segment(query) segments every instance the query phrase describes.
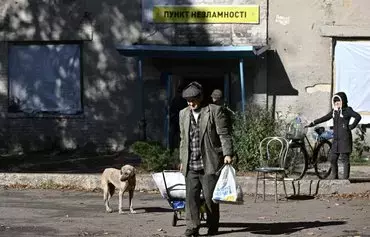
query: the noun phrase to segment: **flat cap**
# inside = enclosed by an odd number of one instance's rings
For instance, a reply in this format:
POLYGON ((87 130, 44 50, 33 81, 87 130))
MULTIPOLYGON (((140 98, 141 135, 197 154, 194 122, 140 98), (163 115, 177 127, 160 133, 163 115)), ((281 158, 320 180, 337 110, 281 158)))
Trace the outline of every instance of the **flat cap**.
POLYGON ((201 96, 203 94, 203 90, 202 85, 197 82, 191 82, 190 84, 185 87, 182 93, 182 97, 186 99, 187 98, 195 98, 201 96))
POLYGON ((213 90, 213 91, 211 95, 211 97, 217 99, 221 99, 223 95, 222 91, 218 89, 217 89, 213 90))

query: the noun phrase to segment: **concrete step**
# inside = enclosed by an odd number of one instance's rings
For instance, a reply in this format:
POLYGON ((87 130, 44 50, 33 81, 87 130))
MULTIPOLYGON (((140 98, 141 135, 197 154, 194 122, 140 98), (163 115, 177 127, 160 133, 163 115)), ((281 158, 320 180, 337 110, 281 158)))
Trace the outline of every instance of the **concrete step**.
MULTIPOLYGON (((43 173, 0 173, 0 186, 40 188, 65 188, 89 190, 95 190, 100 189, 100 174, 77 174, 43 173)), ((299 181, 286 180, 285 182, 288 195, 322 195, 354 193, 362 193, 370 190, 370 182, 352 182, 349 180, 321 180, 303 179, 299 181)), ((158 190, 150 174, 137 174, 137 181, 136 190, 139 191, 143 190, 148 191, 158 190)), ((237 181, 245 194, 254 194, 256 185, 255 177, 249 176, 237 176, 237 181)), ((275 194, 274 181, 267 181, 265 189, 266 194, 275 194)), ((278 182, 277 189, 279 194, 284 194, 282 182, 278 182)), ((260 180, 258 193, 262 194, 262 183, 260 180)))

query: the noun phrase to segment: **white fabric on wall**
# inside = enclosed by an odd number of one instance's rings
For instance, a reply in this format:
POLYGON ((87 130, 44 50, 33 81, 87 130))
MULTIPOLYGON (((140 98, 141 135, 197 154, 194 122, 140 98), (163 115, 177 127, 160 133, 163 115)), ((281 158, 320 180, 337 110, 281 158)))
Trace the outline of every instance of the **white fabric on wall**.
POLYGON ((74 114, 82 110, 81 100, 80 47, 78 44, 63 44, 51 45, 12 45, 9 49, 9 96, 11 101, 16 101, 21 111, 30 113, 39 112, 52 112, 66 114, 74 114))
MULTIPOLYGON (((335 49, 335 92, 343 91, 347 94, 350 106, 357 112, 370 112, 370 41, 337 41, 335 49)), ((362 119, 360 123, 370 123, 370 115, 362 115, 362 119)))

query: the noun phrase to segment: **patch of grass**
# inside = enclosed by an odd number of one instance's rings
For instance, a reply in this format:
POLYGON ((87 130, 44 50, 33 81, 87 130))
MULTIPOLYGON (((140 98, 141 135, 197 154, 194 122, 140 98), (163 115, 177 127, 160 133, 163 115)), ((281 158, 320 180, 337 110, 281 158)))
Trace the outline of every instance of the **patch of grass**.
POLYGON ((370 161, 369 157, 362 157, 364 158, 353 160, 351 161, 351 165, 364 166, 370 166, 370 161))
POLYGON ((45 189, 59 189, 59 188, 64 185, 61 185, 56 183, 52 180, 49 180, 41 182, 38 186, 38 188, 45 189))

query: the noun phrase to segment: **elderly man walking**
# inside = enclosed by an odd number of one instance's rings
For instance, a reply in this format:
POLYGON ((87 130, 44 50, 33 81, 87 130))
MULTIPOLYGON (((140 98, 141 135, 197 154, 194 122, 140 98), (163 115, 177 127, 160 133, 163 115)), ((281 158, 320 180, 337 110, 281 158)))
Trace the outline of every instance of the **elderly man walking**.
POLYGON ((186 184, 186 228, 185 236, 199 236, 200 216, 199 210, 201 201, 200 198, 201 191, 203 191, 206 206, 208 235, 215 235, 218 231, 220 214, 219 213, 219 205, 212 201, 212 196, 218 177, 216 173, 222 167, 223 163, 231 163, 233 154, 232 140, 230 132, 230 127, 224 111, 220 106, 212 104, 203 104, 203 90, 201 85, 196 82, 191 82, 183 91, 182 95, 187 101, 188 107, 180 111, 179 119, 180 125, 180 156, 181 164, 180 168, 185 176, 186 184))

